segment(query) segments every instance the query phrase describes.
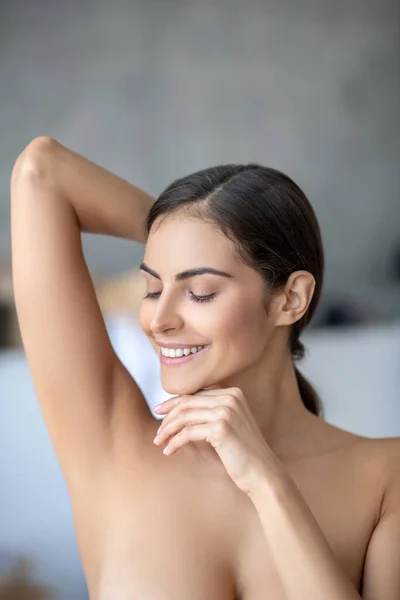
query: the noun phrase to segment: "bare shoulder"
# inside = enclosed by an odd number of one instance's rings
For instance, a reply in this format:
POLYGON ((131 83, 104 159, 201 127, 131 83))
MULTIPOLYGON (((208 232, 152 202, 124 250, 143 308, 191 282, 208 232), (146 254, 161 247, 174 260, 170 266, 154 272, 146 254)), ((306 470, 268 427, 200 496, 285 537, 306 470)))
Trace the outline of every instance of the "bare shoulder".
POLYGON ((388 477, 389 480, 393 478, 396 474, 400 476, 400 437, 373 438, 369 438, 361 436, 357 436, 358 440, 358 444, 357 449, 364 458, 379 468, 383 476, 388 477))
POLYGON ((387 438, 378 438, 369 440, 369 444, 372 449, 373 456, 381 471, 385 484, 385 495, 383 503, 393 501, 396 497, 396 502, 400 508, 400 437, 389 437, 387 438))
POLYGON ((367 440, 369 443, 381 457, 386 463, 392 467, 399 467, 400 453, 400 437, 387 437, 383 438, 361 438, 367 440))
POLYGON ((331 451, 337 449, 355 451, 366 456, 372 454, 379 460, 387 461, 396 460, 396 456, 398 457, 400 445, 400 437, 380 437, 372 438, 355 433, 325 421, 311 414, 312 423, 308 428, 309 437, 316 446, 318 448, 323 451, 331 451))
POLYGON ((388 484, 395 478, 400 479, 400 437, 372 438, 357 434, 346 430, 324 421, 319 420, 314 423, 315 427, 309 430, 312 434, 308 436, 308 444, 316 447, 315 456, 329 458, 342 462, 345 465, 352 465, 357 471, 374 475, 383 483, 388 484))
POLYGON ((358 455, 360 459, 372 465, 378 466, 381 471, 389 475, 393 468, 398 468, 398 463, 400 455, 400 437, 381 437, 373 438, 357 434, 329 425, 334 432, 334 437, 343 442, 344 448, 348 447, 358 455))
POLYGON ((321 450, 320 456, 324 462, 331 461, 330 465, 335 467, 343 474, 350 473, 352 478, 358 478, 358 488, 374 500, 376 517, 379 518, 387 509, 391 510, 395 505, 399 511, 400 505, 400 437, 372 438, 353 433, 324 422, 320 427, 320 432, 325 442, 320 446, 321 450))
POLYGON ((301 450, 307 456, 313 456, 317 458, 330 457, 340 460, 346 461, 349 457, 349 453, 361 453, 369 451, 370 446, 372 439, 354 433, 327 422, 315 415, 309 414, 306 422, 307 428, 305 429, 306 433, 302 435, 303 446, 301 450))
MULTIPOLYGON (((380 491, 381 503, 381 514, 390 505, 397 504, 400 508, 400 437, 372 438, 356 435, 354 439, 354 443, 351 447, 351 451, 359 467, 359 472, 362 472, 368 479, 375 492, 380 491)), ((350 458, 348 454, 346 458, 350 458)))

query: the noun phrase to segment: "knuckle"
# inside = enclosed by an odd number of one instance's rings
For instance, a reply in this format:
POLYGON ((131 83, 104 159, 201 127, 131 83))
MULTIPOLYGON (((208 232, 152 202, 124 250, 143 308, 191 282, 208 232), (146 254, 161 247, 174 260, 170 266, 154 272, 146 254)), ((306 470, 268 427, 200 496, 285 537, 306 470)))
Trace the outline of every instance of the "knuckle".
POLYGON ((219 407, 218 412, 220 419, 223 420, 229 421, 232 417, 232 410, 230 406, 221 406, 223 407, 219 407))
POLYGON ((235 396, 231 395, 227 395, 226 398, 226 406, 232 409, 233 409, 237 408, 238 402, 237 398, 235 396))
POLYGON ((243 396, 243 391, 238 387, 234 387, 233 390, 235 396, 238 400, 242 399, 244 395, 243 396))
POLYGON ((183 441, 189 441, 190 437, 190 427, 186 427, 182 430, 181 434, 181 438, 182 436, 183 441))
POLYGON ((222 420, 217 420, 215 423, 214 427, 216 434, 221 436, 227 433, 228 429, 228 425, 226 421, 222 420))
POLYGON ((181 406, 180 406, 177 410, 174 416, 174 418, 178 419, 182 421, 183 420, 184 421, 187 416, 188 410, 189 407, 181 406))

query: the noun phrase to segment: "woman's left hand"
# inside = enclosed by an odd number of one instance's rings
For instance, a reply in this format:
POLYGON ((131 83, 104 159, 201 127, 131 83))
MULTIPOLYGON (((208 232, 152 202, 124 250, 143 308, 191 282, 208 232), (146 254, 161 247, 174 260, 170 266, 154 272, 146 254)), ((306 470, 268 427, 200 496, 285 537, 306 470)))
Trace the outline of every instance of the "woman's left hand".
POLYGON ((224 465, 227 472, 239 489, 249 495, 267 474, 280 469, 280 462, 265 440, 242 391, 236 387, 224 389, 210 389, 202 390, 192 395, 183 395, 171 398, 153 410, 158 414, 166 413, 154 442, 158 445, 163 444, 170 440, 164 452, 169 457, 188 442, 205 441, 212 445, 224 465))

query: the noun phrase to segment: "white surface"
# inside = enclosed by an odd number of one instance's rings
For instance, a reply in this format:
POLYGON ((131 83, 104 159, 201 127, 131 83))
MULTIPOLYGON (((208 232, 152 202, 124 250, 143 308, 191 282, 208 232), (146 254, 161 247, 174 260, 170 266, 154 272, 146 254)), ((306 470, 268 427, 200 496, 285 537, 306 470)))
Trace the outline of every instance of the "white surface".
POLYGON ((164 391, 160 382, 160 365, 159 360, 149 340, 140 327, 137 321, 131 318, 124 316, 114 315, 106 320, 107 327, 111 341, 118 356, 127 369, 134 377, 145 397, 154 417, 160 419, 161 417, 155 413, 152 409, 155 405, 172 396, 164 391))
POLYGON ((299 364, 299 368, 319 392, 325 408, 325 420, 350 431, 370 437, 381 437, 400 436, 400 322, 369 328, 351 328, 347 331, 342 330, 316 330, 302 338, 310 354, 299 364))

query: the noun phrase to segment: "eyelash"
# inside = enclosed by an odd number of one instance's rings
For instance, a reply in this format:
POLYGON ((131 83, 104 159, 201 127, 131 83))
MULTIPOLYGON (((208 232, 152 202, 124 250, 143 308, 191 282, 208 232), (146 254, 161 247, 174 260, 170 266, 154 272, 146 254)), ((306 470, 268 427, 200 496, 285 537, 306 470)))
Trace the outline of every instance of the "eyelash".
MULTIPOLYGON (((201 303, 204 302, 210 302, 216 295, 215 293, 205 296, 198 296, 194 295, 190 290, 190 294, 192 301, 201 303)), ((154 293, 152 293, 148 292, 144 297, 143 299, 155 299, 160 296, 160 292, 154 293)))

